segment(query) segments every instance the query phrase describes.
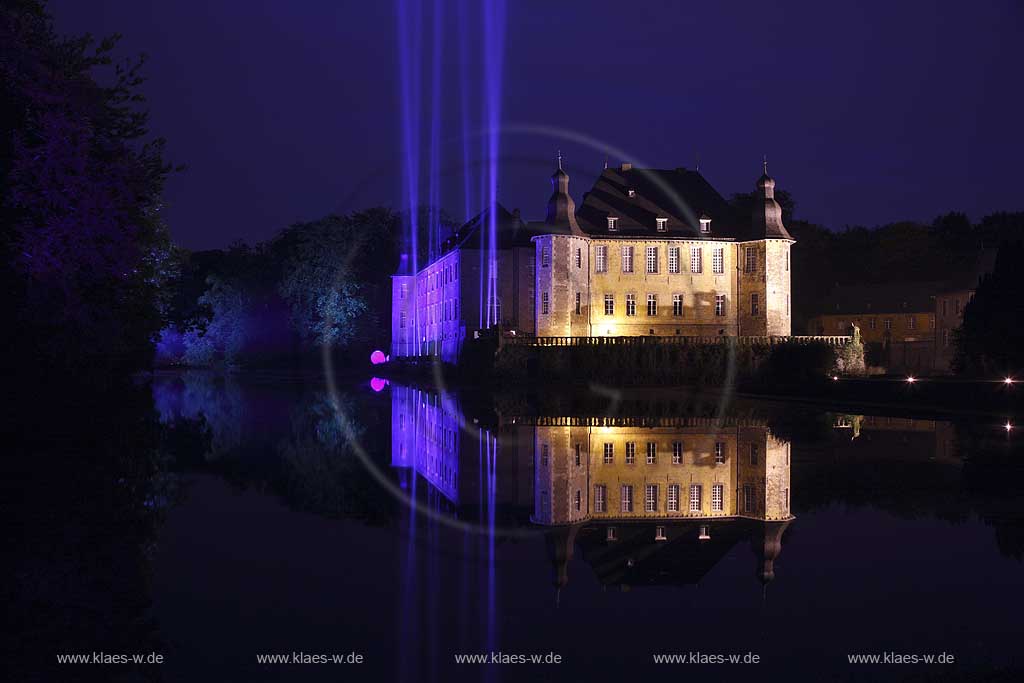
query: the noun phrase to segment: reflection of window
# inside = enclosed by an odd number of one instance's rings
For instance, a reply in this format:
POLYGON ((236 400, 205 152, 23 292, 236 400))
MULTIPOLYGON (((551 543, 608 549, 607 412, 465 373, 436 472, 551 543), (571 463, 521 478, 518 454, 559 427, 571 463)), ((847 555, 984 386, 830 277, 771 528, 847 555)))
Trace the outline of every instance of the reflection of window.
POLYGON ((679 465, 677 464, 682 464, 683 452, 683 444, 679 441, 673 442, 673 447, 672 464, 679 465))
POLYGON ((889 330, 891 330, 892 326, 892 320, 890 319, 885 319, 884 322, 884 329, 888 331, 889 330))
POLYGON ((724 488, 723 484, 716 483, 712 487, 712 511, 723 511, 723 500, 724 488))
POLYGON ((660 541, 667 540, 667 537, 665 535, 665 527, 660 525, 656 526, 655 537, 655 541, 660 541))
POLYGON ((645 512, 657 512, 658 486, 654 484, 647 484, 645 487, 645 512))
POLYGON ((657 447, 656 442, 647 442, 646 447, 646 464, 655 464, 657 456, 657 447))
POLYGON ((613 443, 604 443, 603 448, 603 464, 612 464, 614 460, 614 447, 613 443))
POLYGON ((635 464, 635 442, 626 442, 625 447, 625 460, 626 464, 635 464))
POLYGON ((702 494, 701 485, 697 484, 691 484, 689 489, 690 499, 689 511, 694 512, 700 512, 702 508, 701 500, 702 494))
POLYGON ((633 489, 632 485, 621 485, 620 510, 622 512, 633 512, 633 489))
POLYGON ((680 488, 678 484, 671 484, 668 486, 667 501, 667 510, 670 512, 679 512, 679 490, 680 488))
POLYGON ((909 329, 912 330, 916 329, 916 318, 913 316, 908 316, 907 319, 907 324, 909 329))
POLYGON ((405 329, 407 320, 407 314, 404 310, 400 312, 399 327, 405 329))
POLYGON ((607 511, 607 500, 606 498, 607 490, 605 485, 595 485, 594 490, 594 508, 595 512, 600 512, 602 513, 607 511))
POLYGON ((606 531, 606 540, 611 541, 615 541, 617 538, 616 528, 609 526, 606 531))

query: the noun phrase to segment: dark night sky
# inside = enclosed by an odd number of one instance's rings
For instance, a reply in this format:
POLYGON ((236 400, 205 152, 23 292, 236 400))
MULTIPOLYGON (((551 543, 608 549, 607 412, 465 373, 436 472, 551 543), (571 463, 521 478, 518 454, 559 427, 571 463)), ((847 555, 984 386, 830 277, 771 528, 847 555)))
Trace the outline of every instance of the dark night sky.
MULTIPOLYGON (((752 189, 765 153, 780 188, 794 193, 800 217, 838 228, 848 224, 873 225, 900 219, 928 220, 945 210, 965 210, 974 220, 994 210, 1024 210, 1021 187, 1024 176, 1024 90, 1022 86, 1024 7, 1018 0, 964 2, 637 2, 521 0, 509 3, 502 121, 561 128, 624 151, 626 161, 660 167, 692 166, 699 153, 701 170, 723 194, 752 189)), ((172 235, 187 248, 219 247, 237 239, 263 240, 292 221, 384 203, 399 205, 401 139, 395 14, 393 2, 306 0, 300 2, 88 0, 50 0, 60 32, 123 33, 122 54, 149 53, 147 86, 154 131, 168 138, 170 160, 190 166, 171 180, 166 193, 172 235)), ((564 151, 577 203, 603 164, 604 152, 572 140, 512 133, 504 137, 499 199, 530 218, 542 217, 556 148, 564 151)), ((444 23, 442 135, 461 136, 458 84, 460 34, 452 11, 444 23)), ((444 204, 457 218, 463 215, 461 141, 445 146, 444 204)), ((472 37, 469 52, 479 52, 479 38, 472 37)))

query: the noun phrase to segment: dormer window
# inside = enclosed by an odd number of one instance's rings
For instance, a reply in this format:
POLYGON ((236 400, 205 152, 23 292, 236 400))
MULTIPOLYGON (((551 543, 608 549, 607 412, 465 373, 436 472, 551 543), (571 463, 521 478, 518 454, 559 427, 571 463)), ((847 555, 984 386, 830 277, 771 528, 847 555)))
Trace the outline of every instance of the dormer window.
POLYGON ((667 218, 662 218, 660 217, 656 219, 656 227, 658 232, 667 232, 667 218))
POLYGON ((711 229, 711 218, 703 214, 699 220, 700 224, 700 232, 703 234, 710 233, 711 229))
POLYGON ((609 232, 613 232, 618 230, 617 223, 619 218, 615 217, 607 217, 607 227, 609 232))
POLYGON ((635 198, 636 194, 636 190, 631 188, 627 190, 628 196, 628 197, 633 198, 635 198))

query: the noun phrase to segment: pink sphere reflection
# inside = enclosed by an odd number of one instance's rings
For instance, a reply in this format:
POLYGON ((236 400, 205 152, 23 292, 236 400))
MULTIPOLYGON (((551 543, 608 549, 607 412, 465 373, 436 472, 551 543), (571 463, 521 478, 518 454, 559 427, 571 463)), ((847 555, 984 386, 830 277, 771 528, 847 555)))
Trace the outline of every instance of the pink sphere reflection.
POLYGON ((371 353, 370 358, 372 364, 377 365, 385 363, 387 359, 386 355, 380 350, 376 350, 371 353))
POLYGON ((381 378, 377 377, 373 377, 370 381, 370 386, 372 390, 379 393, 387 386, 388 380, 381 378))

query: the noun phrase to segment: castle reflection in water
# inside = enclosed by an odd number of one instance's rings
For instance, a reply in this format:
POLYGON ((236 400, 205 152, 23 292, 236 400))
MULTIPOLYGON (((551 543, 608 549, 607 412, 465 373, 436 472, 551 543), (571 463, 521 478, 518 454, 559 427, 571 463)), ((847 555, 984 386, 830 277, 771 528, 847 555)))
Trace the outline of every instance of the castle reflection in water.
POLYGON ((508 517, 545 533, 556 586, 567 585, 569 564, 576 549, 604 585, 631 586, 696 583, 739 543, 751 545, 753 573, 764 583, 773 580, 783 534, 794 518, 791 512, 791 443, 772 435, 765 421, 746 418, 502 417, 489 429, 464 418, 456 399, 408 387, 392 386, 392 463, 406 489, 416 474, 427 482, 455 517, 479 519, 482 507, 500 506, 508 517))

